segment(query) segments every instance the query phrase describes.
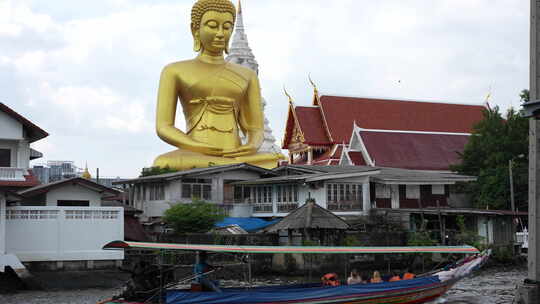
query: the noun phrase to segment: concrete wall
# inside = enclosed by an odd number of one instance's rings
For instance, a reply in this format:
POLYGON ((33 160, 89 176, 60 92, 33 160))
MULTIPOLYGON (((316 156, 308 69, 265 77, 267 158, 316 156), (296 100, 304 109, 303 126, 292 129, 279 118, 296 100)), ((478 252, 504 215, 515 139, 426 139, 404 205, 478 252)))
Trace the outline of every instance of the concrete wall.
POLYGON ((20 123, 3 112, 0 112, 0 139, 4 139, 23 140, 23 127, 21 123, 20 123))
POLYGON ((123 251, 106 251, 101 249, 103 245, 114 240, 123 240, 124 234, 124 223, 123 208, 117 208, 61 207, 8 207, 7 211, 6 232, 6 251, 17 256, 22 262, 65 261, 110 260, 121 260, 124 256, 123 251))
POLYGON ((57 200, 70 200, 83 201, 88 200, 90 204, 88 205, 91 207, 97 207, 101 206, 101 194, 98 192, 76 184, 66 184, 61 187, 53 189, 48 192, 46 196, 46 206, 57 206, 57 200))

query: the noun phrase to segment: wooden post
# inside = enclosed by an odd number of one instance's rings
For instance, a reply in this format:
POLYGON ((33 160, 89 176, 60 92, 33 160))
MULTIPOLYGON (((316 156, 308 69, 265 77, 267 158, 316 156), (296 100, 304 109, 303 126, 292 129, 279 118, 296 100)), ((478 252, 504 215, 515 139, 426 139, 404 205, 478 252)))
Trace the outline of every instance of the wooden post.
POLYGON ((439 226, 440 230, 441 244, 444 245, 445 245, 445 233, 443 224, 442 220, 442 216, 440 206, 439 200, 436 200, 437 208, 438 212, 439 226))

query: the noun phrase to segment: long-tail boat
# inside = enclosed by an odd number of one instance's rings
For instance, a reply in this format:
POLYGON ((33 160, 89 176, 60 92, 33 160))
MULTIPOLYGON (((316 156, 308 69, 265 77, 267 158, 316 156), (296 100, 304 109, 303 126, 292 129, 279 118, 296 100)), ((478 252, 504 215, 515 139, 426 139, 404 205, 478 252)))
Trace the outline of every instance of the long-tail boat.
MULTIPOLYGON (((268 286, 249 288, 225 288, 220 292, 205 292, 186 290, 159 290, 154 298, 154 303, 175 304, 314 304, 353 304, 396 303, 402 304, 425 303, 436 299, 444 294, 457 282, 482 265, 489 258, 489 252, 480 253, 476 248, 469 246, 396 247, 330 247, 308 246, 235 246, 147 243, 116 241, 106 245, 103 249, 139 249, 164 250, 204 251, 218 253, 238 253, 245 254, 268 253, 329 254, 371 254, 414 253, 455 253, 468 254, 467 257, 440 270, 417 276, 413 279, 394 282, 332 286, 323 286, 319 284, 309 284, 274 286, 268 286)), ((131 302, 120 299, 105 300, 100 304, 115 304, 126 303, 135 304, 152 303, 152 298, 139 302, 131 302)))

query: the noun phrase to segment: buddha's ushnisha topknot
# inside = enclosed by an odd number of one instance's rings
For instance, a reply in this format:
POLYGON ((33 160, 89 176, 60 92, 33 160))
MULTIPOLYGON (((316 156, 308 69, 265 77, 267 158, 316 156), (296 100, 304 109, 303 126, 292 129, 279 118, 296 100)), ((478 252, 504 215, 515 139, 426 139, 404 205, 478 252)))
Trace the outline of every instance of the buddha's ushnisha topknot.
POLYGON ((231 13, 233 17, 233 20, 236 20, 236 9, 234 5, 228 0, 199 0, 193 5, 191 16, 191 20, 195 30, 198 30, 200 27, 202 18, 205 13, 209 11, 216 11, 222 13, 231 13))

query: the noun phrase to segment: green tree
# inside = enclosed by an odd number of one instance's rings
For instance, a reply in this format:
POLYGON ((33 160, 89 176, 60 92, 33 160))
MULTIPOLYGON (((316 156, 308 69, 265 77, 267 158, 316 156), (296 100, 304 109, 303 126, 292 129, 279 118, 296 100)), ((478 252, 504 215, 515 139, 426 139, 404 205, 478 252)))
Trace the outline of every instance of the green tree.
MULTIPOLYGON (((473 133, 462 154, 460 154, 461 163, 450 168, 462 174, 477 176, 478 181, 464 185, 464 189, 471 194, 475 206, 479 208, 502 209, 510 209, 509 161, 513 160, 513 172, 516 207, 522 210, 527 207, 528 175, 527 165, 528 153, 528 120, 519 113, 513 109, 508 110, 505 118, 497 107, 484 110, 484 118, 473 129, 473 133)), ((529 96, 525 90, 519 95, 523 100, 529 96)))
POLYGON ((193 202, 188 204, 177 204, 166 211, 163 220, 174 229, 175 233, 205 233, 212 229, 217 222, 221 221, 224 217, 220 209, 214 204, 199 200, 193 200, 193 202))
POLYGON ((140 177, 144 177, 158 175, 169 173, 173 173, 179 171, 174 169, 173 169, 168 166, 164 167, 157 167, 143 168, 142 173, 141 171, 140 177))

